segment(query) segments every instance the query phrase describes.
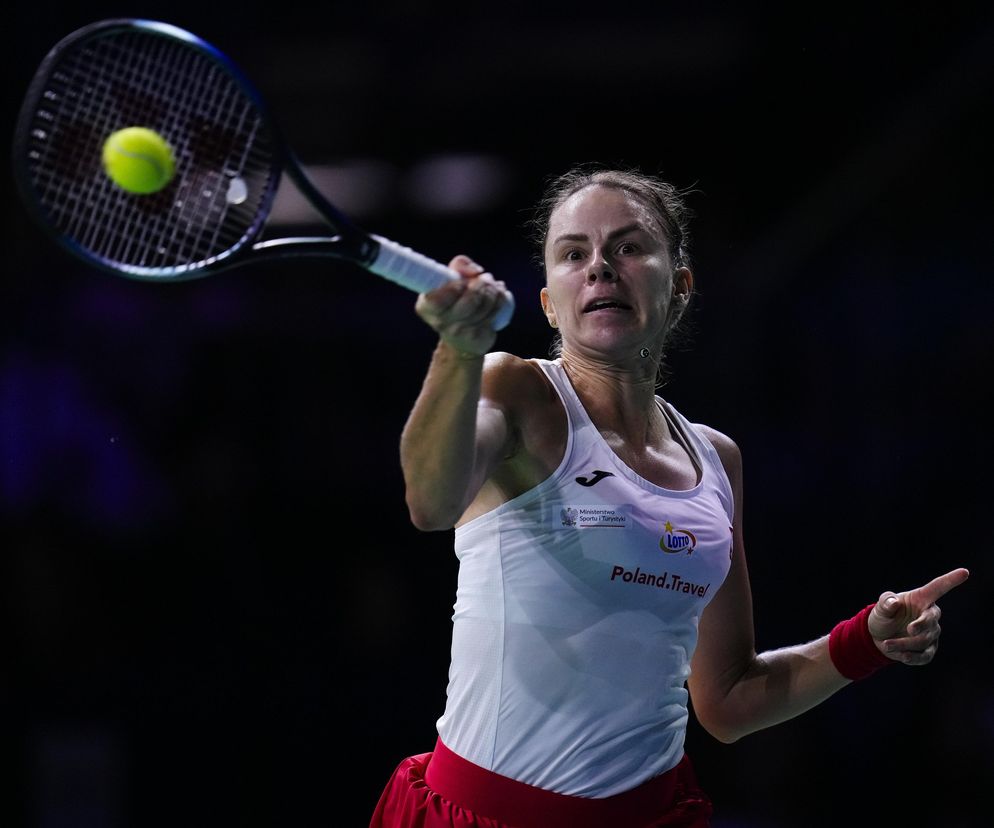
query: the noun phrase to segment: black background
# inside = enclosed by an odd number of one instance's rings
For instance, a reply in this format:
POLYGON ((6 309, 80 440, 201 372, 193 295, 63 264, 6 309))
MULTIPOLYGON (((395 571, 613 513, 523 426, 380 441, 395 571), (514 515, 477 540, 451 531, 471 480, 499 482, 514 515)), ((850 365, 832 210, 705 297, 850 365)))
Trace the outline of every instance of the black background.
MULTIPOLYGON (((888 589, 909 589, 959 565, 973 578, 944 599, 942 648, 928 668, 892 667, 794 720, 726 747, 691 723, 687 746, 716 805, 715 826, 982 825, 985 788, 994 780, 989 567, 991 315, 991 165, 994 17, 967 4, 578 4, 501 3, 497 11, 428 2, 388 2, 358 7, 287 0, 260 9, 225 3, 19 5, 5 16, 8 135, 31 74, 51 45, 78 26, 109 16, 152 17, 186 27, 232 56, 261 89, 303 160, 316 164, 359 158, 387 161, 403 176, 438 154, 484 154, 501 162, 507 187, 500 204, 461 216, 424 213, 398 188, 366 224, 441 261, 466 251, 510 285, 520 310, 495 347, 525 356, 546 356, 550 338, 536 302, 541 281, 522 227, 546 177, 584 160, 641 166, 691 190, 696 287, 690 336, 674 350, 664 395, 690 418, 729 433, 744 452, 747 537, 758 644, 763 650, 814 638, 888 589)), ((256 266, 178 285, 148 285, 94 272, 59 251, 24 214, 8 174, 0 328, 0 482, 2 626, 8 638, 0 675, 5 826, 364 825, 388 776, 402 756, 431 749, 444 696, 455 569, 450 533, 420 534, 408 523, 397 456, 398 437, 434 343, 413 312, 413 295, 346 265, 309 261, 256 266)))

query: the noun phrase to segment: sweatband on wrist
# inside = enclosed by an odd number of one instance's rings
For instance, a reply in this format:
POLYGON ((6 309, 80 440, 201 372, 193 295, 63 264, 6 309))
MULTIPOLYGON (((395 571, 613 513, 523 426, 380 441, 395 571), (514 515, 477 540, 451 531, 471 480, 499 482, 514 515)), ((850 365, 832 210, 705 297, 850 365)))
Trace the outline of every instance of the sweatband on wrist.
POLYGON ((880 651, 875 644, 868 627, 868 616, 876 604, 874 601, 850 619, 839 622, 832 630, 829 637, 829 654, 834 665, 841 675, 855 682, 894 662, 880 651))

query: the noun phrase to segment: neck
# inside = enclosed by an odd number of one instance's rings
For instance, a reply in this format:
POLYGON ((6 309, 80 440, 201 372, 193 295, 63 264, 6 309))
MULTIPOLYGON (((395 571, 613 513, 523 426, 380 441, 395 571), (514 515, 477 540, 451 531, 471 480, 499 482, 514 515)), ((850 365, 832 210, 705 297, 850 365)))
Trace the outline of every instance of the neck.
POLYGON ((612 362, 594 358, 564 349, 561 355, 561 362, 571 382, 586 404, 599 408, 606 406, 632 413, 642 410, 655 409, 655 398, 658 364, 653 357, 643 358, 637 354, 625 362, 612 362))
POLYGON ((670 432, 656 402, 656 361, 636 356, 631 364, 621 365, 593 361, 564 351, 561 358, 562 365, 582 404, 593 422, 602 434, 615 436, 635 451, 666 438, 670 432))
POLYGON ((641 394, 649 398, 654 397, 658 374, 659 362, 655 352, 649 348, 636 350, 631 356, 623 360, 606 359, 601 355, 590 355, 563 347, 560 353, 561 362, 574 384, 578 382, 602 389, 614 388, 629 393, 641 394))

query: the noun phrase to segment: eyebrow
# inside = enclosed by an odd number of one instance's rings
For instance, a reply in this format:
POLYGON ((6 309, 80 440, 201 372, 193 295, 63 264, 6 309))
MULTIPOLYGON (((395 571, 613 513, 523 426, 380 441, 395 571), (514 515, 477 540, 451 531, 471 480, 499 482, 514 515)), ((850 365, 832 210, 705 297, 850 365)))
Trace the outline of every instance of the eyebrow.
MULTIPOLYGON (((636 231, 645 231, 642 225, 637 222, 633 222, 610 232, 607 236, 608 240, 636 231)), ((569 241, 584 242, 590 240, 586 234, 562 234, 553 241, 553 245, 563 241, 569 241)))

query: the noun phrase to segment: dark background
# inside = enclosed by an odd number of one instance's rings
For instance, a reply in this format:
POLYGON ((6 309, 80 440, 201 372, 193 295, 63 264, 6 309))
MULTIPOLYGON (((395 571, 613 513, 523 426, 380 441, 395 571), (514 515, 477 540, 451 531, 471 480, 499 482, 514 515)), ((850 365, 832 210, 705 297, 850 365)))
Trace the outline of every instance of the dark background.
MULTIPOLYGON (((503 2, 495 12, 431 2, 386 2, 357 7, 286 0, 261 9, 232 3, 20 4, 5 14, 8 136, 29 77, 50 46, 78 26, 109 16, 155 17, 188 28, 234 57, 261 90, 307 164, 384 164, 392 174, 376 205, 360 216, 367 227, 441 260, 466 251, 510 285, 520 310, 495 347, 525 356, 546 356, 550 338, 536 302, 540 281, 522 226, 545 178, 583 160, 641 166, 689 190, 697 293, 689 337, 674 350, 664 395, 689 417, 729 433, 744 452, 747 532, 758 644, 763 650, 815 638, 887 589, 906 590, 962 564, 973 578, 943 600, 943 643, 930 667, 892 667, 792 721, 725 747, 691 724, 687 745, 716 804, 715 828, 892 824, 979 827, 994 770, 989 567, 991 315, 991 102, 994 91, 994 17, 967 4, 552 4, 503 2), (417 196, 437 159, 483 159, 498 172, 500 198, 471 210, 433 211, 417 196)), ((413 295, 349 266, 326 261, 259 265, 178 285, 151 285, 92 271, 55 247, 24 214, 8 174, 0 327, 0 608, 6 641, 0 673, 3 826, 364 826, 386 779, 402 756, 431 749, 444 696, 455 569, 450 533, 421 534, 408 523, 397 455, 398 437, 434 343, 413 313, 413 295)))

